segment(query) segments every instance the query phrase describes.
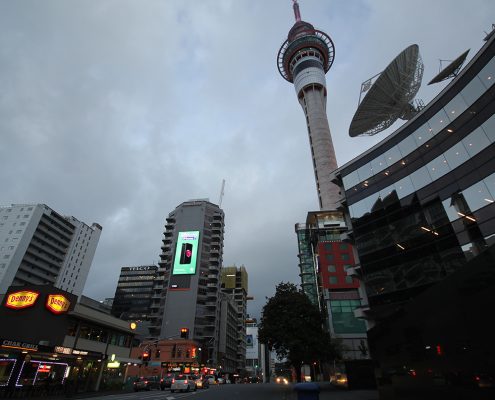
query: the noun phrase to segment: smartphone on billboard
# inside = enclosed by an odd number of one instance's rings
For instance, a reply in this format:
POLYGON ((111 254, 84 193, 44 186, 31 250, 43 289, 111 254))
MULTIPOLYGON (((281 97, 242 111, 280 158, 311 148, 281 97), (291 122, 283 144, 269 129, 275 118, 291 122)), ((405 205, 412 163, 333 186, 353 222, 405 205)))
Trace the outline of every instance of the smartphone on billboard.
POLYGON ((192 256, 193 244, 189 243, 183 243, 182 245, 180 261, 180 264, 190 264, 192 256))

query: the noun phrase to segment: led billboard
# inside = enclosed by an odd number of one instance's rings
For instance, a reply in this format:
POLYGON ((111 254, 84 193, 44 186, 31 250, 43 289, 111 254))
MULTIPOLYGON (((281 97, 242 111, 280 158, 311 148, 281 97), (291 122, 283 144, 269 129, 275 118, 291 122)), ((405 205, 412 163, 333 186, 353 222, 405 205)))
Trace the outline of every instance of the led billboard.
POLYGON ((199 236, 199 231, 190 231, 186 232, 179 232, 177 242, 172 275, 182 275, 195 274, 196 270, 196 264, 199 236))

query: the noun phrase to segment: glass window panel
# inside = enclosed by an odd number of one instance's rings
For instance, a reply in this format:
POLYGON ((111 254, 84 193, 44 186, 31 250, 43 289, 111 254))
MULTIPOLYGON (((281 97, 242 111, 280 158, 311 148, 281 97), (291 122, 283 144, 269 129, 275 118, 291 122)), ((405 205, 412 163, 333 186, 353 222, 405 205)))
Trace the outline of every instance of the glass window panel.
POLYGON ((328 272, 336 272, 336 266, 334 265, 329 265, 328 268, 328 272))
POLYGON ((458 95, 457 95, 448 103, 444 109, 449 117, 450 117, 451 122, 452 121, 456 118, 463 112, 467 109, 467 105, 462 96, 458 95))
POLYGON ((433 180, 437 180, 438 179, 449 172, 450 168, 443 154, 426 165, 430 174, 430 175, 433 180))
POLYGON ((442 202, 442 204, 445 210, 450 222, 452 222, 458 219, 459 217, 455 208, 451 203, 452 203, 452 201, 450 197, 442 202))
POLYGON ((460 93, 468 105, 473 104, 486 90, 486 89, 481 81, 477 75, 472 81, 468 83, 460 93))
POLYGON ((367 180, 368 178, 372 176, 371 165, 369 164, 365 164, 357 170, 360 182, 367 180))
POLYGON ((352 284, 353 282, 353 278, 350 276, 346 276, 345 279, 345 283, 348 284, 352 284))
POLYGON ((412 135, 415 141, 418 148, 422 146, 429 140, 432 138, 431 131, 431 129, 428 124, 424 124, 424 125, 417 129, 412 135))
POLYGON ((487 187, 493 199, 494 197, 495 199, 495 173, 494 173, 483 180, 487 187))
POLYGON ((482 124, 482 128, 487 136, 491 143, 495 143, 495 114, 482 124))
POLYGON ((402 156, 397 146, 395 146, 390 149, 384 153, 385 159, 388 166, 390 166, 394 164, 399 161, 402 157, 402 156))
POLYGON ((459 142, 452 147, 444 153, 444 155, 451 169, 455 169, 456 168, 465 162, 470 158, 463 144, 459 142))
POLYGON ((489 192, 487 187, 483 181, 481 181, 464 190, 462 193, 469 207, 472 212, 477 210, 493 202, 493 198, 489 192))
POLYGON ((387 164, 383 155, 380 155, 380 156, 376 158, 371 161, 371 166, 374 174, 375 174, 383 170, 387 167, 387 164))
POLYGON ((462 143, 463 143, 470 156, 472 157, 478 153, 482 150, 490 145, 489 141, 483 130, 479 126, 477 129, 463 139, 462 138, 462 143))
POLYGON ((413 172, 410 176, 416 191, 426 186, 430 183, 432 182, 432 180, 427 168, 426 167, 422 167, 417 170, 413 172))
POLYGON ((410 135, 398 144, 399 149, 403 157, 407 156, 409 154, 415 150, 417 146, 413 135, 410 135))
POLYGON ((329 277, 329 283, 332 284, 337 284, 338 282, 338 280, 336 276, 333 276, 329 277))
POLYGON ((429 124, 431 129, 431 135, 435 135, 443 129, 449 124, 450 120, 446 113, 442 108, 437 114, 436 114, 429 120, 429 124))
POLYGON ((367 206, 368 208, 366 212, 370 213, 372 210, 375 211, 377 210, 377 202, 379 198, 380 194, 378 192, 371 195, 366 198, 367 202, 367 206))
POLYGON ((478 75, 486 87, 486 88, 490 88, 493 84, 495 79, 495 58, 492 58, 487 64, 480 72, 478 75))
POLYGON ((392 194, 395 189, 394 185, 391 185, 381 190, 380 191, 380 196, 382 200, 383 200, 391 194, 392 194))
POLYGON ((410 194, 414 192, 414 187, 412 182, 410 176, 406 176, 406 177, 402 179, 395 183, 395 188, 397 192, 399 199, 403 198, 410 194))
POLYGON ((347 190, 352 187, 358 184, 359 182, 359 178, 356 170, 348 175, 344 176, 343 179, 344 188, 347 190))

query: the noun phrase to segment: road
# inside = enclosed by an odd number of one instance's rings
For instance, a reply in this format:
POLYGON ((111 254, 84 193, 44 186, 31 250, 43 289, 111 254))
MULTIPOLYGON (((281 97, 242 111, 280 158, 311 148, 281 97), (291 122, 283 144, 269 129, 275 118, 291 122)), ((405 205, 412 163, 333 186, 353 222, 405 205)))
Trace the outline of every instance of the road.
MULTIPOLYGON (((208 389, 185 393, 171 393, 169 389, 162 391, 155 390, 147 392, 125 393, 94 397, 87 397, 87 399, 96 400, 178 400, 182 399, 189 400, 297 400, 296 394, 293 389, 293 385, 284 386, 275 384, 246 384, 234 385, 228 385, 212 386, 208 389)), ((374 400, 378 399, 376 391, 347 391, 327 388, 320 393, 319 400, 374 400)))

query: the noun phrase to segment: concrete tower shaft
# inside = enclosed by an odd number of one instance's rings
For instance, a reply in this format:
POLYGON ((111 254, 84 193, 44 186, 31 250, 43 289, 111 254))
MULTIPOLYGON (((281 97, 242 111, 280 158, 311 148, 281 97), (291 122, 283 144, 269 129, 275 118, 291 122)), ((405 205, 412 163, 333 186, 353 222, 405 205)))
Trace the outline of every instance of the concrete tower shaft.
POLYGON ((335 209, 339 203, 340 195, 339 187, 330 181, 330 173, 337 168, 337 164, 326 112, 326 83, 325 74, 331 67, 334 57, 334 44, 327 34, 314 28, 310 23, 301 20, 298 2, 294 0, 294 13, 296 21, 290 30, 287 39, 280 48, 277 59, 279 71, 282 77, 293 84, 300 103, 305 113, 313 164, 320 209, 325 210, 335 209))
POLYGON ((299 101, 305 113, 311 150, 314 171, 320 209, 325 210, 334 209, 337 205, 341 196, 338 186, 331 182, 329 174, 337 168, 337 163, 333 143, 331 138, 329 125, 326 113, 326 101, 325 88, 317 84, 305 86, 299 93, 299 101))

